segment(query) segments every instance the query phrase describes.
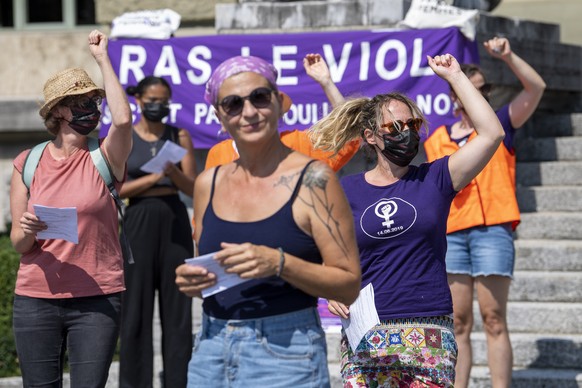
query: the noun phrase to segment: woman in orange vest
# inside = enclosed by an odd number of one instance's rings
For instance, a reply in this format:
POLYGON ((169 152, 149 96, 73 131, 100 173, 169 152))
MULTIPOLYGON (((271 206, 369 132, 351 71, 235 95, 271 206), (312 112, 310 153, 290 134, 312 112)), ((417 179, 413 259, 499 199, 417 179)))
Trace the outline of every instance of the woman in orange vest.
MULTIPOLYGON (((541 98, 546 85, 540 75, 528 64, 513 52, 507 39, 496 37, 484 43, 484 47, 491 56, 505 62, 520 81, 523 88, 511 102, 496 112, 506 134, 503 143, 480 174, 458 193, 451 206, 447 227, 447 243, 446 266, 453 299, 455 336, 458 344, 458 361, 456 367, 456 387, 467 387, 472 363, 470 335, 473 324, 473 291, 475 286, 488 344, 488 360, 493 387, 510 387, 513 359, 506 319, 506 309, 510 284, 513 273, 515 251, 512 232, 519 222, 520 216, 515 193, 515 157, 513 145, 515 129, 521 127, 534 112, 541 98)), ((450 91, 456 114, 462 118, 451 126, 442 126, 436 129, 424 143, 428 160, 431 161, 453 153, 476 136, 473 124, 455 93, 450 91)), ((480 69, 474 65, 464 65, 463 70, 473 84, 486 98, 491 88, 480 69)))

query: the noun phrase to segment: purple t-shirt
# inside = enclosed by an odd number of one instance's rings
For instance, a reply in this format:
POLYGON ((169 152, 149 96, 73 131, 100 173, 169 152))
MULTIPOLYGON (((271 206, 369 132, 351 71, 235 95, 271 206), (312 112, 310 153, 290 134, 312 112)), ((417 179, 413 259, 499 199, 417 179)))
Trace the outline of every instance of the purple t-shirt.
POLYGON ((514 146, 515 128, 512 126, 509 114, 509 103, 498 110, 496 113, 505 133, 505 137, 503 143, 509 152, 513 154, 514 152, 514 146))
POLYGON ((452 300, 448 284, 445 264, 447 219, 452 201, 456 193, 453 188, 448 166, 448 156, 432 162, 409 167, 409 171, 398 181, 388 186, 373 186, 365 181, 364 173, 344 177, 341 182, 353 212, 362 270, 362 288, 372 282, 374 289, 375 303, 380 319, 439 316, 452 313, 452 300))
MULTIPOLYGON (((512 154, 514 153, 514 145, 515 129, 511 123, 509 112, 509 104, 505 105, 496 112, 496 114, 503 128, 505 135, 503 143, 507 150, 512 154)), ((471 134, 459 139, 451 139, 461 146, 466 143, 470 135, 471 134)), ((452 126, 446 126, 450 138, 452 126)))

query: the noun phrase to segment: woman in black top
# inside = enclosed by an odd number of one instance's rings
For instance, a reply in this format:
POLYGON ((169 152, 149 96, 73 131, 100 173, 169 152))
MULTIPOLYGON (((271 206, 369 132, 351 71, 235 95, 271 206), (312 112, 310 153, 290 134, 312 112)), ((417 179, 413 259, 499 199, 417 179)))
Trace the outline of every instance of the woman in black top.
POLYGON ((155 292, 158 292, 159 307, 162 329, 163 378, 165 387, 186 387, 187 366, 192 348, 191 299, 179 292, 175 284, 175 268, 187 258, 193 256, 193 246, 190 222, 186 208, 178 195, 179 191, 191 197, 196 171, 192 140, 187 131, 162 123, 162 119, 169 114, 171 88, 163 78, 148 76, 138 83, 137 87, 127 87, 127 93, 134 96, 141 110, 141 119, 133 128, 133 148, 128 160, 128 176, 120 194, 130 200, 125 217, 126 232, 133 252, 135 264, 127 265, 125 273, 126 289, 122 311, 120 362, 120 387, 143 387, 152 386, 153 365, 152 323, 155 292), (147 173, 141 170, 141 166, 158 154, 166 141, 171 141, 186 149, 187 153, 177 165, 168 163, 162 173, 147 173))

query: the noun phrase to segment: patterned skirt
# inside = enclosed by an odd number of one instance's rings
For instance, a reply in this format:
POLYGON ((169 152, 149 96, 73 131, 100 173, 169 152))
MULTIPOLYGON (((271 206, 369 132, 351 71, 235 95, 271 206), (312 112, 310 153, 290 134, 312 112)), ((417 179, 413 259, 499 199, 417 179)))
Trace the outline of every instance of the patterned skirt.
POLYGON ((359 344, 354 354, 350 348, 347 338, 344 334, 341 343, 341 369, 344 387, 354 388, 359 387, 452 387, 454 383, 457 354, 457 346, 455 341, 452 315, 427 318, 397 319, 383 321, 368 332, 359 344))

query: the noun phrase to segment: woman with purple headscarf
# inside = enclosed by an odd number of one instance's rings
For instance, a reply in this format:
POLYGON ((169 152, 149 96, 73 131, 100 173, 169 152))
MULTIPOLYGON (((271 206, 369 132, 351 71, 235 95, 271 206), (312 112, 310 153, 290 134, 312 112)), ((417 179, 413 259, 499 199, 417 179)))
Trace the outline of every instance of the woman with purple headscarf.
MULTIPOLYGON (((195 237, 199 255, 210 254, 228 273, 236 275, 245 282, 204 298, 202 327, 196 338, 188 373, 188 387, 208 386, 326 387, 330 385, 327 367, 326 343, 316 307, 318 296, 350 304, 356 299, 360 284, 360 269, 351 211, 335 174, 327 165, 290 149, 280 141, 278 123, 283 114, 283 103, 288 97, 276 88, 277 71, 271 64, 258 57, 233 57, 219 65, 208 82, 205 97, 215 108, 217 117, 236 143, 240 156, 236 161, 204 171, 196 180, 194 195, 195 237)), ((190 296, 202 297, 204 290, 216 285, 221 279, 204 267, 185 264, 178 268, 176 281, 181 291, 190 296)))

